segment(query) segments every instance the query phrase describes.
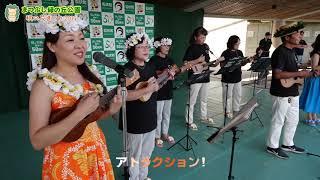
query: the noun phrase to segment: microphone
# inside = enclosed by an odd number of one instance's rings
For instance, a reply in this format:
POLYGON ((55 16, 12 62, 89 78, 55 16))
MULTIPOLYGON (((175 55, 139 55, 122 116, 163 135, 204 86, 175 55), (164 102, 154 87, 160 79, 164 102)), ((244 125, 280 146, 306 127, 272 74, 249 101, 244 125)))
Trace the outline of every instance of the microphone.
POLYGON ((212 53, 210 54, 214 55, 213 52, 212 52, 207 44, 204 44, 206 51, 207 54, 212 53))
POLYGON ((98 62, 110 68, 115 70, 118 73, 130 78, 134 75, 133 71, 132 71, 117 63, 112 60, 104 55, 103 53, 99 52, 95 52, 93 55, 93 59, 97 62, 98 62))

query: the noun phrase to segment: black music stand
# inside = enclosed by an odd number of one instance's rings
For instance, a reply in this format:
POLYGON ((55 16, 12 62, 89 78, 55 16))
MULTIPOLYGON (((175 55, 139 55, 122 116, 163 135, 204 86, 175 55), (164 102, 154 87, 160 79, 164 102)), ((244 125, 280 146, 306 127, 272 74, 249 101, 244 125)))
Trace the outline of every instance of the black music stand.
POLYGON ((253 75, 254 83, 254 89, 253 93, 255 93, 255 86, 257 83, 259 81, 263 79, 265 80, 265 89, 267 85, 267 80, 268 70, 270 70, 271 64, 271 58, 267 57, 261 57, 254 63, 252 63, 250 68, 249 71, 252 71, 253 75), (255 76, 253 72, 257 72, 260 74, 257 77, 255 76))
MULTIPOLYGON (((210 75, 210 73, 214 72, 215 71, 207 70, 199 74, 192 74, 182 85, 187 85, 188 87, 188 101, 187 105, 188 111, 188 119, 186 131, 186 135, 184 136, 179 140, 168 148, 167 150, 169 150, 173 147, 178 144, 186 151, 192 150, 194 157, 196 157, 192 146, 192 140, 197 146, 197 142, 189 135, 190 128, 189 126, 189 122, 190 98, 190 88, 191 84, 194 84, 199 82, 210 75), (184 146, 180 144, 181 141, 186 138, 186 145, 184 146)), ((179 86, 180 88, 181 86, 181 85, 179 86)))
MULTIPOLYGON (((232 72, 236 69, 240 67, 241 69, 241 63, 243 59, 247 59, 243 57, 240 58, 235 58, 228 60, 228 62, 222 67, 219 70, 215 75, 228 73, 232 72)), ((226 93, 225 97, 224 112, 224 125, 225 127, 227 116, 226 112, 227 108, 227 102, 228 92, 228 88, 229 84, 227 82, 226 84, 226 93)))
MULTIPOLYGON (((271 65, 271 58, 266 57, 262 57, 258 59, 257 60, 257 61, 251 65, 251 66, 249 70, 252 71, 254 84, 253 93, 253 97, 255 97, 256 93, 256 86, 258 81, 262 79, 265 79, 265 86, 266 88, 267 78, 267 73, 265 73, 269 68, 271 65), (255 72, 262 73, 264 73, 264 76, 260 76, 260 77, 255 75, 255 72)), ((253 112, 255 116, 253 119, 251 114, 250 121, 252 121, 258 118, 259 124, 260 122, 261 127, 265 127, 264 126, 257 112, 254 110, 253 112)))
POLYGON ((233 133, 232 144, 230 162, 229 171, 228 180, 233 180, 234 178, 234 176, 232 176, 233 161, 234 155, 235 143, 239 138, 236 133, 243 130, 238 130, 237 126, 244 122, 248 120, 250 116, 253 111, 258 105, 257 101, 255 97, 254 97, 248 101, 241 109, 239 112, 239 114, 234 117, 230 122, 230 123, 225 126, 217 131, 208 138, 207 140, 209 143, 213 143, 215 140, 226 132, 230 132, 231 131, 233 133))

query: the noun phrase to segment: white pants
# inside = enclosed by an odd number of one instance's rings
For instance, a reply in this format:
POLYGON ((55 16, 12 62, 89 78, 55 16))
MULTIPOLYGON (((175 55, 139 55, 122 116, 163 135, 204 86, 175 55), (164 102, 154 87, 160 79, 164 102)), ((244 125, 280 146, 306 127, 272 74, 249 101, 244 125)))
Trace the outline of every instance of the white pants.
POLYGON ((170 121, 171 111, 172 100, 163 100, 161 101, 157 101, 157 127, 155 136, 156 138, 160 138, 161 137, 161 133, 167 135, 168 133, 170 121))
POLYGON ((287 146, 291 146, 294 145, 293 140, 295 133, 299 120, 299 96, 295 96, 297 97, 273 97, 273 98, 272 117, 270 128, 269 135, 267 139, 267 146, 271 147, 272 148, 278 148, 279 146, 279 142, 282 130, 283 132, 283 145, 287 146))
POLYGON ((154 148, 155 142, 155 130, 152 131, 144 134, 134 134, 128 133, 128 144, 129 164, 129 168, 130 180, 143 180, 147 178, 148 172, 148 166, 146 166, 146 159, 150 159, 152 153, 154 148))
MULTIPOLYGON (((241 81, 237 83, 226 83, 222 82, 222 96, 223 108, 224 108, 225 108, 226 94, 227 89, 227 85, 228 85, 227 102, 226 113, 229 113, 233 111, 239 111, 240 109, 241 96, 242 90, 241 81), (232 102, 232 110, 231 107, 231 100, 232 102)), ((222 110, 224 111, 226 109, 224 109, 222 110)))
MULTIPOLYGON (((208 88, 208 84, 210 83, 195 83, 197 84, 192 84, 190 87, 190 96, 189 109, 189 124, 193 123, 193 120, 194 106, 196 103, 197 97, 199 93, 200 95, 200 99, 201 117, 199 118, 204 119, 208 118, 207 117, 207 102, 208 88)), ((188 123, 188 106, 186 106, 185 118, 187 123, 188 123)), ((188 101, 189 101, 189 97, 188 96, 188 101)))

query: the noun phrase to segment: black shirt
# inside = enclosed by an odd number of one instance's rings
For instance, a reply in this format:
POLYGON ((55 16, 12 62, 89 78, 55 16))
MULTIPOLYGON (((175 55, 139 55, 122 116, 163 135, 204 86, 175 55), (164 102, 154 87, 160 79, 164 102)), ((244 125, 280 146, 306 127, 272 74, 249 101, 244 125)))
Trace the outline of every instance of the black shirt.
MULTIPOLYGON (((277 48, 276 48, 271 57, 271 63, 272 69, 273 71, 277 69, 281 70, 282 71, 292 72, 296 72, 299 70, 298 69, 296 61, 297 58, 294 49, 290 49, 284 46, 285 45, 281 45, 277 48)), ((272 95, 280 97, 297 96, 299 95, 298 86, 299 85, 295 84, 289 88, 286 88, 282 86, 280 80, 276 79, 272 76, 271 86, 270 88, 270 92, 272 95)))
MULTIPOLYGON (((150 132, 156 128, 157 124, 157 103, 156 105, 157 94, 155 91, 147 102, 143 102, 139 100, 129 101, 126 102, 127 127, 127 132, 134 134, 141 134, 145 133, 150 132)), ((154 65, 151 63, 145 63, 145 67, 139 67, 130 61, 123 66, 131 70, 137 69, 140 74, 140 77, 141 78, 126 88, 129 90, 134 90, 136 86, 139 82, 146 81, 152 76, 156 77, 156 71, 154 65)), ((122 111, 120 111, 119 129, 122 129, 122 111)))
MULTIPOLYGON (((295 51, 297 55, 298 55, 302 56, 304 52, 304 48, 294 48, 295 51)), ((302 45, 307 45, 307 44, 304 40, 300 40, 299 44, 302 45)))
MULTIPOLYGON (((241 81, 242 77, 242 75, 241 66, 237 68, 232 72, 227 72, 222 74, 222 78, 221 81, 227 83, 237 83, 241 81)), ((239 58, 244 57, 242 51, 240 50, 232 50, 228 49, 224 51, 221 56, 222 56, 226 59, 221 63, 225 64, 230 60, 235 58, 239 58)))
MULTIPOLYGON (((163 58, 157 55, 156 55, 152 57, 151 56, 150 63, 152 63, 155 65, 156 71, 162 71, 168 68, 169 66, 174 64, 172 59, 167 56, 166 58, 163 58)), ((158 90, 157 99, 159 101, 165 100, 169 100, 173 98, 173 84, 172 80, 169 80, 162 88, 158 90)))
POLYGON ((259 46, 264 51, 269 51, 270 47, 271 47, 272 43, 271 39, 267 39, 267 41, 264 37, 261 41, 260 39, 259 46))
MULTIPOLYGON (((209 63, 210 57, 208 53, 208 45, 206 44, 201 44, 203 45, 197 44, 191 44, 187 49, 184 56, 183 61, 189 61, 194 60, 198 58, 202 55, 206 56, 205 57, 205 61, 209 63)), ((208 75, 201 80, 202 81, 198 81, 195 83, 206 83, 210 82, 210 74, 208 74, 208 75)), ((192 70, 191 69, 188 73, 188 79, 193 74, 192 70)))

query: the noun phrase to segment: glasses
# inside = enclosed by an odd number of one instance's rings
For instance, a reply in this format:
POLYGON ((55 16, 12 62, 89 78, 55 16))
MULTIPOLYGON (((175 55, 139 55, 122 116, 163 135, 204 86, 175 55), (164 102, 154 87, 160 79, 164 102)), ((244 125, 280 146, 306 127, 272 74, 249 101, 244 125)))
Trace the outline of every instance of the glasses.
POLYGON ((137 49, 149 49, 150 47, 146 45, 144 46, 136 46, 137 49))

